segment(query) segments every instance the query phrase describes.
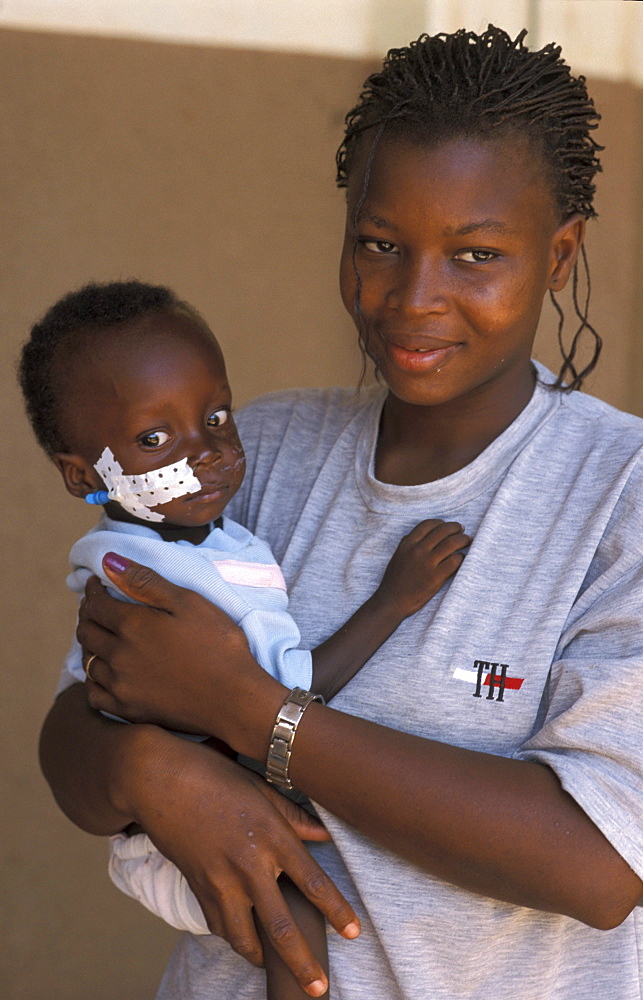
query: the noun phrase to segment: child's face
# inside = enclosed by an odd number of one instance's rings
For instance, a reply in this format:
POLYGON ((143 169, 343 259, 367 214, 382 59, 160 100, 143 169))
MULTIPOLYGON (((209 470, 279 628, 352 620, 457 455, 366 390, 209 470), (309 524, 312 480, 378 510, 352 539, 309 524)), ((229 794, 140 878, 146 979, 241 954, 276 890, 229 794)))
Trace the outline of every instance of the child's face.
MULTIPOLYGON (((63 433, 86 462, 82 487, 69 490, 80 496, 104 486, 93 466, 108 446, 126 475, 133 476, 159 469, 185 459, 203 487, 198 491, 150 508, 163 516, 163 527, 195 528, 209 524, 220 515, 242 482, 246 463, 231 412, 231 394, 221 351, 210 333, 194 318, 181 313, 153 314, 120 329, 90 335, 88 345, 77 362, 71 397, 67 399, 62 426, 63 433)), ((112 501, 106 506, 109 514, 123 520, 137 520, 112 501)), ((56 459, 69 487, 70 472, 56 459)))
POLYGON ((342 298, 359 329, 360 319, 355 305, 356 267, 362 281, 359 299, 367 348, 394 397, 406 403, 429 406, 475 399, 477 406, 495 405, 518 387, 533 386, 530 356, 545 291, 563 288, 577 255, 584 230, 584 221, 577 216, 561 226, 539 156, 518 141, 482 142, 462 139, 427 149, 401 140, 384 140, 375 152, 371 174, 355 233, 354 214, 362 196, 367 147, 361 148, 349 181, 347 223, 341 270, 342 298))

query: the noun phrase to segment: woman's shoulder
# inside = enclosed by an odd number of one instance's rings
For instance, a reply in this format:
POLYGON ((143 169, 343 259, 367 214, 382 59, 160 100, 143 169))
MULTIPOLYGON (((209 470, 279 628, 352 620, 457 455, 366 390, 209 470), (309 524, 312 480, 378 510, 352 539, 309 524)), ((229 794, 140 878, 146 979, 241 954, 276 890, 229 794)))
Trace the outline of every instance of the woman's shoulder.
POLYGON ((563 406, 587 421, 594 422, 603 426, 608 432, 612 429, 622 429, 626 427, 639 434, 643 439, 643 418, 620 409, 602 399, 585 392, 573 391, 562 393, 563 406))
POLYGON ((577 391, 562 396, 558 410, 560 423, 554 420, 553 433, 543 444, 549 447, 548 455, 568 479, 573 479, 577 486, 582 480, 596 497, 610 497, 609 502, 613 507, 612 526, 608 534, 619 525, 631 532, 633 524, 639 525, 643 516, 643 419, 633 414, 622 411, 595 397, 577 391))
POLYGON ((622 410, 587 392, 554 388, 555 376, 541 362, 534 361, 537 377, 538 390, 542 396, 550 399, 553 405, 551 411, 555 416, 553 423, 559 434, 563 429, 562 442, 583 439, 592 447, 611 446, 615 441, 619 441, 625 450, 635 451, 643 446, 643 418, 622 410))
POLYGON ((604 401, 588 394, 575 391, 562 395, 560 411, 561 417, 566 423, 576 447, 581 440, 585 441, 586 447, 594 451, 603 450, 614 458, 620 455, 621 459, 629 460, 643 455, 643 418, 618 409, 604 401))

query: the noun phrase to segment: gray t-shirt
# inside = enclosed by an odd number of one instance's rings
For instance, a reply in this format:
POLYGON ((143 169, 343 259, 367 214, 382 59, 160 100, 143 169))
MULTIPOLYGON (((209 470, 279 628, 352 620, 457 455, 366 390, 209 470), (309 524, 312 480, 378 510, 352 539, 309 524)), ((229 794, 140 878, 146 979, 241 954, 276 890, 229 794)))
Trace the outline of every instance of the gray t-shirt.
MULTIPOLYGON (((643 421, 582 394, 565 395, 538 385, 527 408, 472 464, 443 480, 420 486, 393 486, 374 479, 373 456, 384 390, 305 390, 270 395, 251 404, 237 418, 249 463, 244 486, 227 512, 269 543, 283 569, 304 646, 313 647, 333 632, 373 592, 401 536, 429 516, 459 520, 474 540, 459 572, 421 611, 407 620, 335 699, 332 706, 400 730, 489 753, 538 760, 553 768, 566 788, 636 872, 643 876, 643 729, 641 711, 643 680, 643 502, 642 479, 643 421)), ((588 1000, 642 1000, 643 911, 639 908, 614 931, 597 931, 565 916, 540 912, 481 897, 422 873, 320 809, 335 843, 311 848, 358 912, 364 931, 351 943, 329 931, 332 1000, 588 1000)), ((264 1000, 264 973, 247 965, 217 938, 184 936, 175 951, 158 996, 164 1000, 264 1000)))

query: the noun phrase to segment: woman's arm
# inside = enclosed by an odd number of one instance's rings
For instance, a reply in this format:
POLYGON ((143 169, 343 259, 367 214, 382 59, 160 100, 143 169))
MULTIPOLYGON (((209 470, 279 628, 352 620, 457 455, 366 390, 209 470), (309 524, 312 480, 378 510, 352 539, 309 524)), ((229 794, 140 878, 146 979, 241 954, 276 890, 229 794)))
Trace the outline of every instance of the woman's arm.
POLYGON ((127 806, 127 792, 122 780, 129 772, 121 766, 123 761, 130 754, 132 761, 143 760, 147 746, 153 747, 155 726, 124 726, 100 715, 89 707, 84 686, 77 682, 63 692, 53 704, 42 727, 39 750, 41 768, 61 809, 78 827, 97 835, 113 835, 127 826, 134 818, 127 806))
POLYGON ((92 834, 113 834, 134 820, 146 830, 160 851, 181 869, 198 898, 212 932, 224 937, 237 952, 254 964, 262 965, 262 953, 253 918, 254 909, 276 950, 284 956, 297 979, 312 997, 323 994, 327 979, 290 914, 276 881, 282 870, 346 938, 354 938, 360 929, 353 911, 299 839, 328 840, 328 835, 319 822, 269 787, 261 778, 203 745, 181 739, 152 725, 125 725, 107 720, 87 706, 85 685, 76 684, 62 694, 51 709, 43 727, 40 750, 43 771, 61 808, 75 823, 92 834))
MULTIPOLYGON (((474 892, 526 906, 566 914, 602 929, 620 924, 641 896, 641 882, 575 801, 564 791, 552 770, 540 764, 485 754, 411 736, 316 705, 310 705, 299 728, 291 767, 297 786, 360 831, 431 873, 474 892)), ((219 611, 191 593, 171 586, 148 570, 132 565, 114 577, 120 588, 157 608, 132 607, 111 600, 99 585, 93 586, 79 631, 80 641, 100 657, 91 670, 103 686, 91 685, 92 705, 136 719, 152 715, 217 734, 240 752, 264 760, 273 724, 286 690, 257 666, 240 631, 219 611), (188 673, 192 676, 188 685, 175 680, 188 673)))
POLYGON ((297 733, 291 767, 292 781, 319 803, 384 846, 432 874, 475 893, 541 910, 565 914, 600 929, 608 929, 621 923, 640 899, 643 889, 641 881, 569 794, 564 791, 552 769, 540 764, 476 752, 410 736, 313 704, 308 708, 297 733))

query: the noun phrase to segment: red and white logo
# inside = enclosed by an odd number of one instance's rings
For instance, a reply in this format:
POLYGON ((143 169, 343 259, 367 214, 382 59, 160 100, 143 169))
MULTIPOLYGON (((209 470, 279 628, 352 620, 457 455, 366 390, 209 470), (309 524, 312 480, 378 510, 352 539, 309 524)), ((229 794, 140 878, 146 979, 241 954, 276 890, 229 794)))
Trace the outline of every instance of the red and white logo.
POLYGON ((484 697, 488 700, 495 700, 502 703, 505 699, 504 695, 506 690, 519 690, 525 679, 508 675, 508 665, 490 661, 474 660, 474 670, 469 670, 457 667, 454 671, 452 678, 475 685, 473 696, 479 698, 484 697))

